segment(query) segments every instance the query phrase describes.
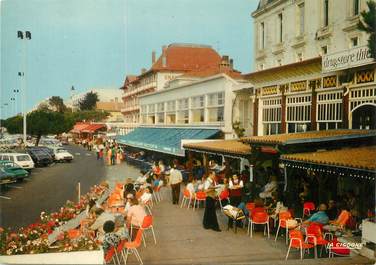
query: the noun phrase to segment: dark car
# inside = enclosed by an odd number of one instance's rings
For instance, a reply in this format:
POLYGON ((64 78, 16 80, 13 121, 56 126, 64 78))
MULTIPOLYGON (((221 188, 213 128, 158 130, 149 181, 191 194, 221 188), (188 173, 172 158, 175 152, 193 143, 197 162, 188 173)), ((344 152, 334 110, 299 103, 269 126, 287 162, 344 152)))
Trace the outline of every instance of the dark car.
POLYGON ((31 157, 36 165, 39 166, 47 166, 52 163, 53 163, 54 160, 53 159, 48 153, 40 149, 31 148, 27 148, 27 152, 31 157))
POLYGON ((4 160, 0 160, 0 169, 5 172, 12 176, 17 180, 15 181, 21 181, 25 178, 29 176, 29 172, 24 169, 15 163, 11 161, 4 160))
POLYGON ((18 180, 11 174, 10 174, 7 172, 2 168, 0 168, 0 185, 8 184, 10 183, 14 183, 18 180))
POLYGON ((53 149, 50 148, 45 146, 31 146, 33 147, 28 147, 28 149, 39 150, 43 151, 49 154, 54 162, 55 158, 55 155, 53 149))

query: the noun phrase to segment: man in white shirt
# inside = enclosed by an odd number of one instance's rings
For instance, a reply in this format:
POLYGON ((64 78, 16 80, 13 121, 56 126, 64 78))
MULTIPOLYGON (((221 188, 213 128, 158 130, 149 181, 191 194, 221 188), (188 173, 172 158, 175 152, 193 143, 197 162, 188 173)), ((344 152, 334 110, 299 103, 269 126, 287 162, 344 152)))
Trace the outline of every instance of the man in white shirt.
POLYGON ((182 180, 183 180, 181 171, 179 170, 174 166, 175 167, 171 168, 169 178, 169 183, 171 187, 172 191, 172 200, 173 204, 177 204, 179 203, 180 191, 180 187, 182 180))

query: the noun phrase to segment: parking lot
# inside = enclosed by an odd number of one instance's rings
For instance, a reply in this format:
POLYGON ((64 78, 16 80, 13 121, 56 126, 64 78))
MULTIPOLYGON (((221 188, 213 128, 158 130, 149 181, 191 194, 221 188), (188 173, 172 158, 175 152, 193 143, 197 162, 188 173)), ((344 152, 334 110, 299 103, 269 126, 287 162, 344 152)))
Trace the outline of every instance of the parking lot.
POLYGON ((78 196, 77 186, 80 181, 82 194, 87 192, 91 186, 99 183, 106 178, 106 168, 103 161, 97 161, 94 152, 90 152, 80 147, 74 146, 66 146, 67 150, 74 155, 74 160, 70 163, 55 163, 47 167, 37 168, 33 169, 30 177, 19 183, 14 183, 2 188, 0 195, 1 216, 0 221, 0 226, 5 227, 19 227, 24 226, 36 221, 42 211, 48 211, 46 212, 56 211, 68 200, 77 200, 78 196))

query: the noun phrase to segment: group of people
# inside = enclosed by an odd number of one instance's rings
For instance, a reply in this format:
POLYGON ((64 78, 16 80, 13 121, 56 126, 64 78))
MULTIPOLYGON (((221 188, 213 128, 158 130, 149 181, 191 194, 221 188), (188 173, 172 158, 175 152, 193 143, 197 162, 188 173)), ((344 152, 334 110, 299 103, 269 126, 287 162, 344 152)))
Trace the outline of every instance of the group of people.
POLYGON ((148 182, 140 182, 127 179, 124 185, 117 184, 114 190, 110 195, 106 204, 100 205, 93 199, 90 200, 86 210, 87 216, 86 222, 90 224, 86 227, 90 232, 94 233, 97 241, 102 243, 103 248, 105 252, 114 245, 115 248, 121 239, 134 240, 135 236, 142 225, 145 217, 151 213, 149 206, 152 199, 153 190, 151 186, 148 182))

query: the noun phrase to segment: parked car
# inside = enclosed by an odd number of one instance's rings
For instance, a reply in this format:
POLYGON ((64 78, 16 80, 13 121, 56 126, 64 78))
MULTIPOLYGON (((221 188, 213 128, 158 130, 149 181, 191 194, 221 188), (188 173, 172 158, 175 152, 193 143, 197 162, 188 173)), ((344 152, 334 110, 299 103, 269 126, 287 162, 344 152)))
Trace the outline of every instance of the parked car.
POLYGON ((25 178, 29 176, 29 172, 24 169, 15 163, 11 161, 5 160, 0 160, 0 168, 1 168, 7 173, 13 176, 13 178, 17 181, 21 181, 25 178))
POLYGON ((0 168, 0 185, 8 184, 13 183, 15 183, 17 181, 12 174, 8 173, 2 168, 0 168))
POLYGON ((53 163, 53 159, 52 158, 49 154, 44 151, 39 149, 27 148, 26 150, 31 157, 35 164, 35 165, 40 166, 47 166, 52 163, 53 163))
POLYGON ((35 166, 33 161, 30 155, 26 153, 0 153, 0 160, 14 161, 12 162, 14 162, 21 167, 26 170, 32 170, 35 166))
POLYGON ((69 153, 66 149, 59 147, 53 149, 55 157, 55 161, 57 161, 62 162, 60 161, 71 162, 73 159, 73 155, 69 153))
POLYGON ((37 150, 42 151, 48 154, 52 160, 53 162, 55 159, 55 155, 53 149, 45 146, 34 146, 30 147, 27 147, 28 150, 37 150))

